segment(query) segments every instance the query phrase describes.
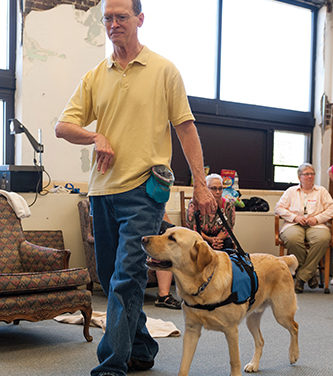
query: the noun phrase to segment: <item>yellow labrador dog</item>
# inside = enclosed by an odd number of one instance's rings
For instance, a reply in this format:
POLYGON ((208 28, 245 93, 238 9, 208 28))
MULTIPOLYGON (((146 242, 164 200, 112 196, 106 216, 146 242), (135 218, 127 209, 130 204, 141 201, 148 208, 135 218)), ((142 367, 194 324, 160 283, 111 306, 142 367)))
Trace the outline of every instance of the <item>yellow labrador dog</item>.
POLYGON ((182 359, 178 376, 185 376, 189 374, 190 367, 200 335, 202 327, 211 330, 221 331, 225 334, 228 344, 231 369, 231 376, 242 376, 238 340, 238 326, 245 315, 248 328, 254 339, 255 349, 253 359, 243 368, 247 372, 258 372, 259 363, 262 353, 264 342, 260 329, 260 319, 266 307, 271 306, 277 322, 288 330, 290 335, 289 359, 291 364, 295 363, 299 357, 298 338, 298 325, 294 320, 297 304, 292 275, 299 264, 294 255, 279 257, 267 254, 251 254, 251 259, 258 278, 258 289, 255 297, 255 301, 250 307, 248 302, 241 304, 230 304, 218 307, 210 311, 191 307, 197 305, 213 305, 228 298, 231 292, 232 278, 232 267, 230 259, 227 253, 213 250, 202 238, 197 232, 181 227, 174 227, 167 230, 163 235, 149 236, 142 237, 142 246, 151 259, 147 261, 148 266, 154 269, 168 269, 174 273, 178 294, 184 300, 183 307, 185 319, 185 328, 182 359))

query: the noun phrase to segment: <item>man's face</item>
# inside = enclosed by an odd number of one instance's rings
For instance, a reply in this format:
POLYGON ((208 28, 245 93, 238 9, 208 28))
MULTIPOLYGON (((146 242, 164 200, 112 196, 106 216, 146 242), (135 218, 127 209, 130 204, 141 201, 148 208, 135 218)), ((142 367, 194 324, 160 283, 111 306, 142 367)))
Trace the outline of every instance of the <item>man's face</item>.
POLYGON ((300 183, 303 188, 308 189, 312 188, 314 184, 315 177, 315 173, 313 169, 306 167, 302 172, 299 177, 300 183))
POLYGON ((143 20, 143 14, 135 15, 132 8, 132 0, 105 0, 102 10, 107 34, 113 44, 118 47, 124 47, 129 46, 131 42, 137 42, 137 28, 142 26, 143 20))

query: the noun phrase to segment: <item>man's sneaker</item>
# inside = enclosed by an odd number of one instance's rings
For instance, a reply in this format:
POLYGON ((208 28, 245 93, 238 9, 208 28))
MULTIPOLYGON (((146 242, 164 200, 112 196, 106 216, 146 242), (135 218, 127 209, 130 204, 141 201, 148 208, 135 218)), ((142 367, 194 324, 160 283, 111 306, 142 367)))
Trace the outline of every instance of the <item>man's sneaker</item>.
POLYGON ((177 309, 177 310, 181 309, 181 302, 180 302, 173 297, 172 294, 168 294, 168 295, 160 297, 158 294, 156 301, 155 299, 155 306, 160 307, 168 308, 173 309, 177 309))
POLYGON ((308 282, 308 286, 312 289, 314 289, 318 287, 318 281, 315 275, 309 279, 308 282))
POLYGON ((145 361, 132 358, 131 358, 128 363, 128 372, 143 371, 150 369, 154 366, 154 360, 149 361, 145 361))
POLYGON ((298 293, 303 293, 304 287, 304 282, 302 280, 298 279, 296 279, 295 286, 295 292, 298 293))

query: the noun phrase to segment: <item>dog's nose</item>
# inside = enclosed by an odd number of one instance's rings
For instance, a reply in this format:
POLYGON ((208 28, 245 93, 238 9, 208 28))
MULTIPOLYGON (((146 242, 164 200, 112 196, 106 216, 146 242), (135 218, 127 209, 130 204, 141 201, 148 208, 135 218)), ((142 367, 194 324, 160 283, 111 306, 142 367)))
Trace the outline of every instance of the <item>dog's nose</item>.
POLYGON ((141 242, 143 245, 148 244, 149 240, 150 239, 146 236, 144 236, 141 238, 141 242))

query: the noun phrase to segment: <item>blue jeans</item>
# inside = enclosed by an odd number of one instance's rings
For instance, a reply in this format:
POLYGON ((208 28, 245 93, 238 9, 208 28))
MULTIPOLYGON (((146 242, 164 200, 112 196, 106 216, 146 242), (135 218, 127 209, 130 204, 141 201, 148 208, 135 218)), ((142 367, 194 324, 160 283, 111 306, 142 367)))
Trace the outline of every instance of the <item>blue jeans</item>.
POLYGON ((145 235, 158 234, 165 208, 165 204, 160 204, 156 202, 147 195, 144 184, 132 190, 118 194, 90 197, 93 219, 97 270, 101 285, 108 298, 106 330, 97 350, 100 365, 91 371, 92 376, 107 374, 123 376, 127 371, 127 362, 132 358, 145 361, 152 361, 158 352, 158 344, 150 335, 146 327, 146 316, 142 309, 147 281, 147 268, 145 264, 146 256, 141 247, 141 237, 145 235))

